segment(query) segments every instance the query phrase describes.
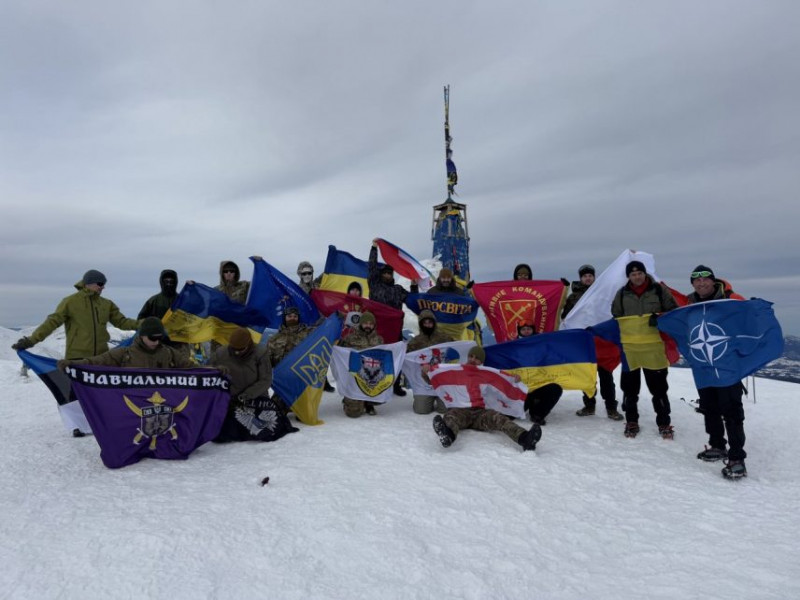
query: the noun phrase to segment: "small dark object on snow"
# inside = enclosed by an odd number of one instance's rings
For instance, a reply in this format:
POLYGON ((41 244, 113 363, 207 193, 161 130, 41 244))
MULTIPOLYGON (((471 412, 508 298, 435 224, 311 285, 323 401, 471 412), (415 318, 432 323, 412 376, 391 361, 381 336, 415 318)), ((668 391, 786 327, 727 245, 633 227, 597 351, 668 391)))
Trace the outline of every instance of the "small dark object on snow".
POLYGON ((269 482, 270 477, 264 477, 261 481, 261 485, 262 487, 268 484, 269 482))
POLYGON ((72 436, 75 438, 81 438, 86 436, 86 434, 76 427, 72 432, 72 436))

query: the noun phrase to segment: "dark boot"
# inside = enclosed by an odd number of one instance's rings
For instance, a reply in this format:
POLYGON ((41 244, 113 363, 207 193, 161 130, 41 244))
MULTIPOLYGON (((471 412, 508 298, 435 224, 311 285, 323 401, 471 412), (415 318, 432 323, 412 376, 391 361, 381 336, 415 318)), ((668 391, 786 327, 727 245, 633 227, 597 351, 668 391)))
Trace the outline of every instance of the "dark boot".
POLYGON ((455 439, 456 435, 446 424, 442 416, 440 415, 436 415, 433 420, 433 428, 438 436, 443 447, 449 447, 455 439))
POLYGON ((542 433, 541 427, 538 424, 534 423, 531 429, 521 434, 517 442, 523 447, 523 451, 534 451, 536 447, 537 442, 541 439, 542 433))

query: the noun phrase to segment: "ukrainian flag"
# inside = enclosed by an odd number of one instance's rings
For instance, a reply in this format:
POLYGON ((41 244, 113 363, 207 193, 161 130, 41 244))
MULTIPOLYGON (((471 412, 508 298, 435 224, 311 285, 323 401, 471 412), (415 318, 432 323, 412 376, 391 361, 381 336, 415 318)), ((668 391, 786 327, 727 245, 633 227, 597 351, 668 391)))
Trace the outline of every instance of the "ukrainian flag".
POLYGON ((337 313, 333 313, 318 327, 285 357, 273 370, 273 389, 283 399, 302 422, 308 425, 324 424, 318 417, 318 409, 322 398, 323 388, 331 358, 333 346, 338 339, 342 328, 342 322, 337 313))
POLYGON ((474 330, 468 330, 467 327, 474 322, 480 305, 471 297, 453 294, 424 294, 414 293, 407 296, 405 303, 417 316, 423 309, 431 310, 435 316, 438 330, 455 340, 474 340, 474 330))
POLYGON ((200 283, 186 283, 170 309, 161 320, 171 340, 179 342, 198 343, 214 340, 221 344, 227 344, 231 334, 239 327, 248 327, 256 343, 260 340, 261 334, 269 321, 268 317, 261 312, 230 300, 224 293, 200 283))
POLYGON ((592 397, 595 393, 597 369, 594 340, 592 335, 584 330, 565 330, 539 334, 483 348, 486 353, 485 366, 518 373, 530 392, 552 382, 566 389, 580 390, 592 397))
POLYGON ((369 298, 368 273, 368 263, 355 257, 348 252, 337 250, 335 246, 329 244, 326 262, 320 285, 320 289, 346 293, 348 287, 353 281, 357 281, 362 287, 362 294, 363 298, 369 298))
POLYGON ((667 342, 656 327, 650 324, 651 314, 641 316, 629 316, 608 320, 588 328, 593 334, 618 346, 621 350, 621 359, 623 371, 628 371, 643 368, 654 370, 666 368, 678 358, 676 353, 673 359, 674 341, 670 341, 671 347, 667 342))

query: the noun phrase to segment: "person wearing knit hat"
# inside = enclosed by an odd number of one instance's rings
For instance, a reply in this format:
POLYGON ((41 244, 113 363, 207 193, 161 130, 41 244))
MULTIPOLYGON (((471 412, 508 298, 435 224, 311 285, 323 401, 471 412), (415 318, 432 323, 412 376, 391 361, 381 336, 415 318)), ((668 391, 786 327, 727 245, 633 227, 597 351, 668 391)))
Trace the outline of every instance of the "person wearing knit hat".
MULTIPOLYGON (((525 402, 525 409, 528 413, 532 422, 542 426, 546 425, 546 418, 558 402, 563 394, 563 388, 559 385, 555 383, 549 383, 528 392, 525 402)), ((534 326, 532 322, 528 320, 523 320, 518 323, 517 329, 518 333, 518 339, 523 339, 532 336, 536 334, 534 326)))
POLYGON ((466 294, 465 290, 457 285, 453 272, 451 269, 444 267, 439 272, 435 285, 428 290, 427 294, 452 294, 462 296, 466 294))
POLYGON ((282 406, 269 396, 269 389, 272 383, 272 369, 266 347, 256 346, 249 329, 239 326, 229 337, 228 345, 217 348, 210 360, 209 366, 220 370, 229 379, 230 401, 227 413, 219 434, 213 441, 220 443, 240 441, 274 441, 289 433, 297 431, 290 423, 282 406))
POLYGON ((133 342, 128 346, 119 346, 95 356, 69 360, 65 359, 58 361, 58 368, 63 371, 68 365, 81 364, 127 368, 166 369, 184 369, 196 366, 186 354, 178 351, 163 343, 168 339, 160 318, 148 317, 141 322, 133 342))
MULTIPOLYGON (((534 422, 530 429, 526 430, 520 426, 510 417, 492 409, 477 407, 468 408, 448 408, 443 415, 434 416, 432 424, 442 446, 446 448, 452 445, 461 430, 470 429, 481 431, 501 431, 522 447, 523 451, 534 450, 542 434, 540 425, 534 422)), ((482 377, 488 381, 498 377, 494 371, 482 370, 481 366, 485 360, 486 354, 483 348, 476 345, 469 349, 466 364, 461 367, 468 375, 471 382, 480 384, 482 377)), ((436 367, 428 364, 422 364, 423 377, 429 381, 429 373, 436 367)), ((513 374, 516 383, 520 381, 519 375, 513 374)))
MULTIPOLYGON (((622 405, 626 420, 624 435, 629 438, 634 438, 640 432, 639 423, 638 403, 642 372, 651 395, 659 433, 665 439, 673 439, 674 429, 671 425, 671 409, 668 394, 668 365, 657 369, 642 367, 622 372, 620 376, 620 387, 623 393, 622 405)), ((611 315, 616 318, 630 316, 649 317, 654 328, 654 316, 677 308, 677 304, 669 288, 656 281, 646 271, 644 264, 639 261, 631 261, 625 267, 628 283, 617 291, 611 305, 611 315)))
MULTIPOLYGON (((104 274, 98 270, 89 269, 74 286, 77 291, 61 300, 54 312, 28 336, 23 337, 11 346, 15 350, 26 350, 45 339, 60 326, 64 325, 66 336, 65 361, 85 359, 107 352, 110 338, 107 328, 109 323, 121 330, 137 330, 139 320, 127 318, 113 301, 102 297, 107 280, 104 274)), ((84 437, 84 433, 77 429, 72 432, 75 437, 84 437)))
MULTIPOLYGON (((425 309, 418 314, 418 321, 419 333, 409 340, 407 344, 407 355, 436 345, 454 341, 452 337, 439 330, 435 315, 432 311, 425 309)), ((444 413, 445 407, 443 401, 435 395, 420 394, 414 391, 412 409, 417 414, 429 414, 435 410, 440 413, 444 413)), ((432 352, 425 352, 427 364, 438 364, 441 360, 441 354, 432 352)))
MULTIPOLYGON (((571 282, 571 291, 566 300, 560 316, 563 321, 586 292, 595 283, 595 268, 590 264, 584 264, 578 268, 579 280, 571 282)), ((612 372, 609 371, 598 365, 598 376, 600 383, 600 396, 604 399, 607 417, 612 420, 618 421, 624 419, 617 409, 616 390, 612 372)), ((593 416, 596 412, 596 396, 590 398, 583 392, 583 407, 576 412, 576 416, 593 416)))
MULTIPOLYGON (((698 389, 699 409, 703 415, 709 444, 704 450, 697 454, 697 458, 707 462, 727 460, 727 464, 721 471, 724 478, 737 479, 748 476, 745 461, 747 454, 744 449, 745 440, 744 423, 743 389, 741 382, 730 385, 717 387, 712 386, 698 389)), ((712 269, 704 265, 698 265, 689 275, 694 291, 687 296, 688 303, 692 304, 723 299, 744 300, 744 297, 734 292, 727 281, 716 278, 712 269)))
MULTIPOLYGON (((373 313, 368 310, 361 314, 358 326, 353 328, 349 333, 342 338, 339 344, 341 347, 362 350, 384 344, 383 337, 376 332, 377 321, 373 313)), ((363 401, 345 397, 342 402, 345 415, 351 418, 358 418, 366 414, 376 416, 375 403, 363 401)))

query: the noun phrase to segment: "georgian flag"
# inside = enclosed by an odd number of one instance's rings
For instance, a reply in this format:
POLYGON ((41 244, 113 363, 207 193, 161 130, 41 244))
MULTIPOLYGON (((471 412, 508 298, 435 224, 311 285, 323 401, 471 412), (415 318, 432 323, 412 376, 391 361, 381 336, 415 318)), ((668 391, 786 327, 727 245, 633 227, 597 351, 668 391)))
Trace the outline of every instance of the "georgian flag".
POLYGON ((433 368, 442 364, 462 364, 466 363, 469 350, 476 345, 474 341, 459 341, 455 342, 446 342, 415 351, 406 352, 403 368, 403 372, 409 383, 414 394, 428 396, 436 395, 434 388, 423 378, 421 370, 422 365, 426 364, 433 368))
POLYGON ((384 261, 403 277, 413 281, 418 281, 420 291, 425 292, 432 287, 432 274, 412 256, 402 249, 395 245, 381 238, 377 238, 377 244, 384 261))
POLYGON ((525 418, 524 405, 528 390, 526 384, 515 382, 513 377, 493 368, 473 365, 449 365, 439 365, 427 374, 437 395, 442 400, 447 408, 474 407, 492 409, 506 415, 518 418, 525 418))

